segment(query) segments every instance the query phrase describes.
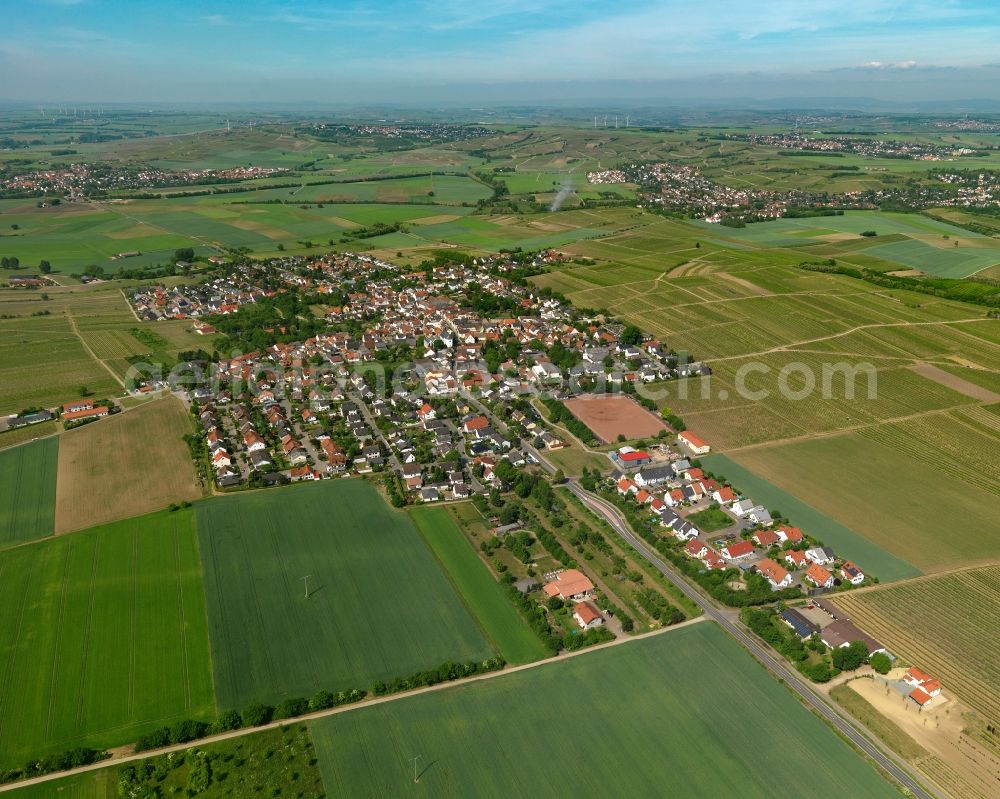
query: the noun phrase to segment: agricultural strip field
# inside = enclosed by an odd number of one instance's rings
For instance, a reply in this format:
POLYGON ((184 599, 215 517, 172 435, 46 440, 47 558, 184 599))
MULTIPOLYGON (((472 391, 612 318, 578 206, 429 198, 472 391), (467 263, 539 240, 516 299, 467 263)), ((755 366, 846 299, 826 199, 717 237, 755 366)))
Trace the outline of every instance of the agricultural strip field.
MULTIPOLYGON (((1000 527, 997 523, 996 508, 1000 485, 996 481, 995 438, 985 431, 978 431, 956 421, 935 418, 934 424, 883 425, 868 431, 803 441, 740 452, 732 456, 739 465, 795 496, 807 498, 811 507, 861 534, 878 547, 922 571, 930 572, 974 564, 1000 557, 1000 527), (969 447, 956 446, 960 435, 972 441, 969 447), (960 526, 951 534, 946 531, 956 523, 960 526)), ((862 554, 845 545, 843 551, 883 579, 899 579, 913 574, 880 568, 879 561, 866 562, 862 554)), ((832 538, 829 542, 836 548, 839 542, 832 538)), ((787 502, 779 506, 788 512, 787 502)))
POLYGON ((420 533, 451 579, 457 591, 487 635, 507 662, 517 664, 530 662, 545 657, 545 651, 541 643, 523 620, 457 526, 447 508, 425 508, 411 509, 410 514, 420 533))
POLYGON ((8 609, 0 621, 0 768, 21 764, 29 757, 81 745, 101 747, 121 745, 163 724, 185 718, 214 718, 214 708, 205 607, 192 510, 164 512, 0 552, 0 605, 8 609))
POLYGON ((701 624, 514 674, 332 716, 313 722, 312 729, 327 792, 330 797, 390 797, 413 790, 413 757, 418 755, 419 789, 436 797, 555 796, 661 796, 666 785, 674 796, 799 797, 806 779, 813 798, 841 797, 845 783, 858 798, 899 796, 870 766, 713 624, 701 624), (716 716, 705 711, 726 694, 725 731, 716 716), (784 742, 774 746, 751 746, 748 741, 784 742))
POLYGON ((860 626, 906 660, 941 679, 945 692, 953 691, 994 726, 1000 721, 1000 644, 996 638, 997 620, 1000 616, 1000 567, 992 566, 939 575, 839 596, 837 600, 860 626))
POLYGON ((171 504, 200 497, 201 492, 183 435, 191 432, 191 422, 181 402, 168 396, 64 433, 60 438, 55 530, 57 534, 154 511, 171 504))
POLYGON ((0 451, 0 547, 11 545, 48 536, 53 533, 54 523, 57 460, 59 447, 57 438, 50 438, 0 451))
MULTIPOLYGON (((917 567, 895 555, 809 504, 796 497, 803 496, 814 498, 808 491, 798 492, 794 496, 766 479, 762 474, 724 455, 714 454, 699 458, 703 468, 729 481, 735 489, 769 509, 780 510, 792 523, 832 547, 841 555, 857 562, 862 568, 884 581, 898 580, 919 575, 917 567)), ((845 499, 849 497, 851 502, 857 500, 848 491, 837 494, 845 499)), ((784 467, 791 473, 803 467, 788 464, 784 467)), ((840 493, 839 485, 835 481, 831 489, 840 493)))
POLYGON ((210 499, 196 504, 200 547, 204 564, 217 697, 220 709, 241 708, 251 702, 312 695, 320 689, 368 688, 373 680, 399 678, 446 662, 490 658, 492 650, 406 514, 391 510, 373 487, 361 480, 339 480, 210 499), (308 575, 309 597, 304 595, 308 575))

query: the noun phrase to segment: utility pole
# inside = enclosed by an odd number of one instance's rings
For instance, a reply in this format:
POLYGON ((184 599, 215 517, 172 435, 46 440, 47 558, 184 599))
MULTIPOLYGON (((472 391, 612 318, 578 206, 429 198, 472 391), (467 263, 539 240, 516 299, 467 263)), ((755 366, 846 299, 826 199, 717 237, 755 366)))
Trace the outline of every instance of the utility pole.
POLYGON ((413 758, 413 770, 414 778, 413 780, 415 784, 419 782, 419 776, 417 770, 417 761, 422 758, 422 755, 418 755, 413 758))
POLYGON ((308 599, 309 597, 308 580, 311 575, 307 575, 301 578, 305 585, 305 598, 308 599))

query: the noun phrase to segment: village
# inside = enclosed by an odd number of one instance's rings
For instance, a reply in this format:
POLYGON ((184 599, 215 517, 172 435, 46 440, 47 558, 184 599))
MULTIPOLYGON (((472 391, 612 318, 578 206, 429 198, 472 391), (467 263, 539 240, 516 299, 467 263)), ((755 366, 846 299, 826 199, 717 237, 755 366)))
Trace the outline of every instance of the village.
MULTIPOLYGON (((282 341, 213 363, 210 378, 188 388, 187 398, 202 430, 196 452, 218 492, 345 476, 378 474, 394 506, 474 499, 481 503, 508 487, 513 468, 541 466, 546 454, 572 443, 532 399, 565 404, 584 423, 588 403, 624 403, 626 416, 649 413, 625 392, 641 384, 712 372, 707 365, 678 356, 655 339, 611 320, 587 318, 552 293, 537 291, 519 277, 559 255, 547 251, 520 259, 507 255, 410 271, 367 255, 333 254, 311 259, 296 257, 236 265, 200 286, 135 288, 129 296, 138 313, 149 319, 189 318, 198 332, 239 334, 241 312, 288 294, 306 297, 316 316, 314 334, 302 340, 282 341)), ((710 445, 688 430, 675 431, 662 427, 652 438, 603 450, 608 466, 597 475, 597 491, 638 508, 683 557, 705 572, 724 574, 732 591, 745 590, 748 575, 765 580, 778 601, 769 617, 803 644, 835 651, 863 647, 865 661, 887 650, 828 600, 828 595, 877 582, 865 569, 700 467, 699 459, 712 451, 710 445)), ((613 622, 612 634, 621 635, 620 620, 611 611, 620 589, 600 590, 588 567, 547 571, 541 584, 526 578, 524 586, 583 633, 613 622)), ((517 521, 497 521, 489 548, 523 546, 535 538, 517 521)), ((941 684, 912 684, 906 695, 923 709, 934 702, 941 684)), ((613 433, 592 422, 598 442, 611 443, 613 433)), ((280 338, 282 325, 264 331, 280 338)))
POLYGON ((323 478, 341 474, 391 470, 423 501, 465 497, 488 488, 498 458, 521 466, 533 457, 521 444, 552 450, 563 445, 528 399, 545 391, 561 397, 709 372, 707 365, 686 359, 620 324, 587 320, 560 299, 524 286, 503 276, 555 256, 545 252, 522 263, 506 258, 437 267, 425 273, 405 273, 394 265, 365 255, 332 255, 310 261, 294 258, 241 266, 198 287, 134 289, 129 296, 138 314, 146 319, 191 318, 198 333, 213 333, 241 310, 283 293, 296 292, 338 303, 323 306, 314 335, 302 341, 274 343, 260 350, 223 359, 213 365, 211 379, 191 388, 190 395, 202 423, 215 480, 220 488, 323 478), (499 434, 477 405, 518 402, 509 419, 518 437, 499 434), (494 310, 511 315, 496 317, 485 313, 494 310))
MULTIPOLYGON (((117 191, 224 182, 236 182, 271 176, 288 170, 270 167, 246 166, 217 169, 166 170, 146 165, 126 166, 83 162, 24 171, 9 168, 0 172, 0 194, 8 196, 32 196, 53 193, 64 194, 68 202, 87 195, 117 191)), ((75 151, 68 151, 66 158, 72 159, 75 151)), ((57 204, 60 200, 46 200, 57 204)))
MULTIPOLYGON (((997 182, 994 174, 975 171, 945 171, 928 173, 936 182, 833 193, 804 190, 778 191, 748 187, 733 187, 702 174, 700 169, 683 164, 657 163, 635 163, 588 173, 588 182, 595 185, 633 183, 641 187, 643 207, 681 212, 708 222, 739 227, 749 223, 780 219, 795 209, 825 210, 827 214, 846 209, 875 209, 890 205, 918 209, 932 207, 957 207, 976 208, 995 207, 1000 201, 997 182)), ((840 140, 830 140, 828 148, 815 140, 795 139, 804 146, 795 150, 840 153, 840 140)), ((914 157, 901 154, 894 149, 876 152, 876 147, 868 155, 893 158, 914 157)), ((939 156, 924 153, 921 160, 948 160, 939 156)), ((924 152, 917 145, 914 152, 924 152)))

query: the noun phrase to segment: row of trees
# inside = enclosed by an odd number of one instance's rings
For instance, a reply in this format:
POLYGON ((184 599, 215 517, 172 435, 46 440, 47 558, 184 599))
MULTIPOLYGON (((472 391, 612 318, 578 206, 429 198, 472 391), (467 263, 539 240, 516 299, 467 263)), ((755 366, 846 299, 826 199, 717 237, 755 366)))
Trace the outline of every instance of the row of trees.
MULTIPOLYGON (((286 699, 276 705, 252 703, 241 711, 229 710, 221 714, 215 722, 186 719, 158 729, 139 738, 135 744, 135 751, 145 751, 193 741, 212 735, 243 728, 259 727, 279 720, 296 718, 304 714, 362 701, 370 692, 355 688, 336 692, 321 690, 310 699, 298 697, 286 699)), ((396 678, 389 682, 377 681, 371 685, 370 694, 379 696, 455 680, 474 675, 501 670, 506 664, 502 657, 496 656, 485 660, 456 663, 449 661, 434 669, 417 672, 405 678, 396 678)), ((95 762, 96 758, 87 762, 95 762)))
MULTIPOLYGON (((5 256, 0 259, 0 267, 7 270, 17 270, 23 268, 19 258, 15 256, 5 256)), ((49 274, 52 270, 51 264, 48 260, 42 259, 39 263, 38 268, 42 274, 49 274)))

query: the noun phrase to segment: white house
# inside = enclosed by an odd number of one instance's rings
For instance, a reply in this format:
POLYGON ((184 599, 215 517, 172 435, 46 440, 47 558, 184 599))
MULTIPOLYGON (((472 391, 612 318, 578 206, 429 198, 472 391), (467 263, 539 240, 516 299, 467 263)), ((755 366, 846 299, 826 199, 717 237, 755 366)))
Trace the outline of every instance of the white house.
POLYGON ((731 510, 734 515, 741 518, 748 515, 756 506, 752 501, 745 499, 733 503, 731 510))
POLYGON ((814 547, 806 550, 806 557, 813 563, 824 565, 828 565, 834 563, 834 552, 828 547, 814 547))

